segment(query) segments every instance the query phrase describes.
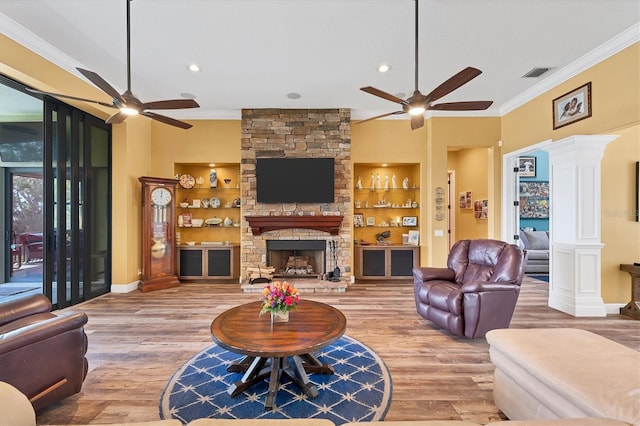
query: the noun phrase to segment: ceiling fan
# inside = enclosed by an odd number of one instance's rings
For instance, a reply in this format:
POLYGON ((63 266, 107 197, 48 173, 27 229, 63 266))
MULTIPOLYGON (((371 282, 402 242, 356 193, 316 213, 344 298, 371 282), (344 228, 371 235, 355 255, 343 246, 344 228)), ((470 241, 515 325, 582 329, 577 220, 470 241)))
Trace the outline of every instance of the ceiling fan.
POLYGON ((411 126, 412 130, 418 129, 424 125, 424 112, 428 110, 444 110, 453 111, 486 110, 494 101, 469 101, 434 104, 431 103, 441 98, 465 84, 483 72, 473 67, 467 67, 441 84, 427 95, 423 95, 418 88, 418 0, 415 0, 415 89, 412 95, 406 99, 402 99, 398 97, 378 89, 370 86, 362 87, 361 90, 368 93, 399 104, 402 106, 402 110, 383 114, 356 122, 355 124, 361 123, 392 115, 407 113, 411 114, 411 126))
POLYGON ((79 72, 96 86, 107 94, 112 97, 112 104, 109 103, 66 95, 29 89, 31 92, 64 98, 95 103, 107 107, 118 109, 118 112, 110 116, 106 121, 109 125, 123 122, 128 116, 140 114, 163 123, 185 129, 192 127, 192 125, 163 115, 158 114, 148 110, 164 110, 194 108, 198 108, 199 104, 194 99, 182 99, 164 100, 148 102, 143 102, 132 93, 131 88, 130 40, 130 0, 125 0, 127 5, 126 9, 127 15, 127 90, 121 94, 112 86, 106 81, 94 72, 80 68, 76 68, 79 72))

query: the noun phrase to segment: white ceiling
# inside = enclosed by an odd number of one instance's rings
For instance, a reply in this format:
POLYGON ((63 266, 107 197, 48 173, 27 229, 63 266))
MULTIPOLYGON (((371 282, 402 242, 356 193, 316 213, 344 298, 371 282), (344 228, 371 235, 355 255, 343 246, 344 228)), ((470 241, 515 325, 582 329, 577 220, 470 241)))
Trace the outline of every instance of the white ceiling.
MULTIPOLYGON (((351 108, 354 119, 399 110, 394 104, 358 90, 368 84, 390 93, 411 95, 414 83, 414 0, 133 0, 131 4, 131 29, 132 91, 144 101, 179 98, 185 93, 194 94, 202 108, 165 113, 178 119, 239 117, 241 108, 351 108), (390 63, 392 70, 384 75, 375 70, 380 63, 390 63), (187 70, 188 63, 197 62, 203 71, 195 74, 187 70), (292 91, 303 95, 295 101, 285 96, 292 91)), ((439 101, 494 100, 494 106, 480 115, 499 115, 513 107, 517 101, 547 80, 570 77, 563 69, 574 67, 590 52, 622 33, 638 41, 640 14, 640 0, 420 0, 419 88, 425 94, 466 66, 480 68, 483 74, 439 101), (540 79, 522 78, 532 67, 554 67, 540 79)), ((0 30, 81 77, 74 69, 75 65, 94 71, 121 92, 126 89, 126 0, 0 0, 0 30)))

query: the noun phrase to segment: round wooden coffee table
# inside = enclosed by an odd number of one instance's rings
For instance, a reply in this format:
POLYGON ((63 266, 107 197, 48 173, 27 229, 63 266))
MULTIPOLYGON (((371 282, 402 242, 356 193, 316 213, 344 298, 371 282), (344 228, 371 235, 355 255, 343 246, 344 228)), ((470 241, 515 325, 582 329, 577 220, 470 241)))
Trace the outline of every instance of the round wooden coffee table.
POLYGON ((332 366, 320 363, 314 356, 314 352, 336 341, 344 334, 346 327, 346 319, 338 309, 323 303, 303 299, 298 305, 298 309, 290 312, 290 321, 285 323, 272 323, 269 314, 259 315, 263 303, 258 301, 237 306, 222 313, 211 323, 211 332, 213 340, 222 347, 232 352, 247 355, 244 359, 231 365, 227 370, 231 372, 244 372, 242 379, 229 387, 228 392, 231 396, 237 396, 251 386, 269 376, 269 387, 264 409, 271 410, 274 406, 275 398, 280 380, 283 374, 290 378, 309 398, 314 398, 319 394, 314 384, 309 381, 307 373, 324 374, 333 374, 332 366))

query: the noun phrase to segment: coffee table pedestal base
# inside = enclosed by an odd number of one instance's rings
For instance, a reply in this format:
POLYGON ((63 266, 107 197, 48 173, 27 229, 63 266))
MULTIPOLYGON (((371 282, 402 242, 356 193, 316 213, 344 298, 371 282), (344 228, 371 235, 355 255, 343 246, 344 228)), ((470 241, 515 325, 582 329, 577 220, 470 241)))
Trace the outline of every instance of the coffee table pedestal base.
POLYGON ((230 396, 234 397, 241 394, 247 389, 269 376, 269 386, 265 404, 265 411, 272 410, 275 405, 275 399, 282 375, 286 376, 301 389, 306 396, 313 399, 319 395, 317 388, 308 378, 308 373, 321 374, 334 374, 332 367, 327 364, 320 363, 312 354, 305 354, 286 357, 280 357, 264 358, 248 356, 228 367, 227 372, 245 372, 241 380, 231 385, 227 391, 230 396))

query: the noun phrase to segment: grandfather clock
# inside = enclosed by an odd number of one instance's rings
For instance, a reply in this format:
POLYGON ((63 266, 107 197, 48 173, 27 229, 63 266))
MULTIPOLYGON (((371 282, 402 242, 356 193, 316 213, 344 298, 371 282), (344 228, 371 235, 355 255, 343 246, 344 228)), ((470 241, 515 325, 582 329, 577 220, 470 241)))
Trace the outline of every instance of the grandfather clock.
POLYGON ((142 187, 142 276, 138 287, 142 292, 146 292, 174 287, 180 285, 176 272, 175 223, 175 191, 177 183, 175 179, 148 177, 139 177, 142 187))

